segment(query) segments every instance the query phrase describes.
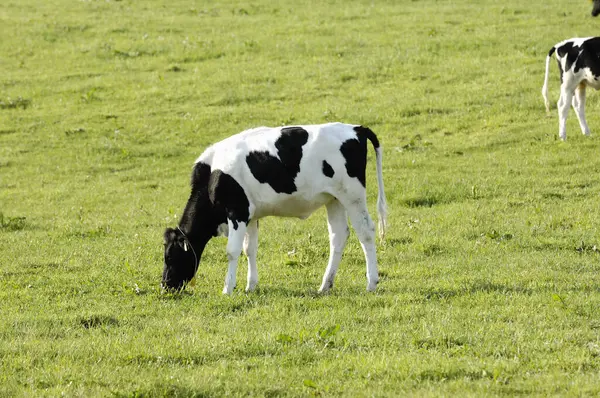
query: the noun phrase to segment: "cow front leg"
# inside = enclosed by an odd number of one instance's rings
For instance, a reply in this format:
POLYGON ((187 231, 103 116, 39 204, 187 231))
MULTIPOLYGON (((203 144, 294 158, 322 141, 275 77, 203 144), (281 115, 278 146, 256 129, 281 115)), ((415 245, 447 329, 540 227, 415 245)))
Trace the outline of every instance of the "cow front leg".
POLYGON ((333 285, 335 277, 349 234, 346 210, 342 204, 337 199, 326 205, 327 210, 330 247, 330 254, 328 264, 325 272, 323 278, 319 293, 326 293, 333 285))
POLYGON ((251 220, 248 225, 243 245, 244 252, 248 259, 248 270, 247 279, 246 292, 250 292, 254 290, 258 282, 257 258, 258 242, 258 220, 251 220))
POLYGON ((246 223, 242 222, 233 222, 232 220, 228 220, 228 226, 229 230, 227 246, 226 248, 228 264, 228 269, 223 290, 223 294, 231 295, 236 285, 236 276, 238 259, 241 252, 247 227, 246 223))

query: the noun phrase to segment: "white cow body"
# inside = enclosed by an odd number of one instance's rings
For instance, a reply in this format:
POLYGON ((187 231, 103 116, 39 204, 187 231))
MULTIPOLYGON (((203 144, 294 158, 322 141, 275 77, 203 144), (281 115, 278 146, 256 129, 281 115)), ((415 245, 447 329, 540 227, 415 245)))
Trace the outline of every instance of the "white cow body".
POLYGON ((258 242, 258 219, 268 216, 276 216, 306 218, 321 206, 327 207, 330 241, 330 257, 320 290, 327 291, 332 285, 349 232, 347 218, 351 219, 364 251, 367 265, 367 290, 374 291, 378 281, 374 226, 367 209, 365 179, 367 140, 375 147, 377 165, 379 230, 382 237, 385 229, 386 207, 382 173, 382 152, 377 138, 371 130, 361 126, 338 123, 273 128, 259 127, 236 134, 207 148, 196 161, 192 183, 192 194, 178 228, 181 234, 171 228, 166 231, 165 269, 162 280, 168 285, 181 286, 181 280, 190 280, 188 276, 178 278, 174 260, 167 261, 167 252, 174 249, 169 258, 186 256, 169 242, 183 239, 184 243, 189 241, 195 253, 201 253, 210 235, 226 234, 228 238, 227 251, 229 265, 223 292, 230 295, 236 283, 237 260, 242 248, 248 257, 248 282, 245 290, 253 290, 258 280, 256 257, 258 242))

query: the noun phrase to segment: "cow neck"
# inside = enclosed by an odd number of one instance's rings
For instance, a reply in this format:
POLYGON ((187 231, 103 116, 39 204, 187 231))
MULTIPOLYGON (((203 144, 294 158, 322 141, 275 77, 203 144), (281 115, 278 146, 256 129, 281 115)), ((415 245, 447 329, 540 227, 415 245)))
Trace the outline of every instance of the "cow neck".
POLYGON ((193 193, 189 200, 179 223, 179 228, 186 236, 190 244, 194 246, 199 256, 200 256, 206 244, 212 236, 212 232, 210 231, 210 227, 204 218, 208 216, 212 210, 207 194, 205 198, 199 193, 193 193))

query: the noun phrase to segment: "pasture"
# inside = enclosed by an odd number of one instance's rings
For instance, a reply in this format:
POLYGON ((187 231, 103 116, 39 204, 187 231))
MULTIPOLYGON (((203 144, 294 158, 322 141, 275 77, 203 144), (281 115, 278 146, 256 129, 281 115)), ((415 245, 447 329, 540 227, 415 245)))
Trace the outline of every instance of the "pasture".
MULTIPOLYGON (((589 89, 587 117, 593 136, 583 137, 572 109, 567 123, 567 142, 559 142, 556 109, 560 77, 553 61, 550 82, 551 114, 547 117, 541 94, 546 53, 556 43, 569 37, 599 35, 600 20, 590 17, 591 3, 579 0, 534 2, 485 0, 270 2, 265 0, 196 2, 178 0, 130 1, 6 0, 0 8, 0 396, 218 397, 223 396, 459 396, 548 395, 590 396, 600 394, 600 115, 600 95, 589 89), (337 121, 368 125, 380 138, 389 211, 387 240, 378 246, 381 278, 377 293, 367 295, 364 256, 352 231, 332 292, 317 295, 329 251, 324 208, 306 220, 268 218, 261 221, 258 259, 260 280, 257 292, 244 294, 245 258, 239 260, 238 287, 231 297, 221 295, 226 269, 225 238, 211 240, 203 256, 194 287, 181 294, 161 294, 162 232, 175 225, 188 197, 191 167, 197 156, 211 143, 253 126, 321 123, 337 121)), ((376 182, 374 152, 369 148, 367 186, 371 215, 375 218, 376 182)))

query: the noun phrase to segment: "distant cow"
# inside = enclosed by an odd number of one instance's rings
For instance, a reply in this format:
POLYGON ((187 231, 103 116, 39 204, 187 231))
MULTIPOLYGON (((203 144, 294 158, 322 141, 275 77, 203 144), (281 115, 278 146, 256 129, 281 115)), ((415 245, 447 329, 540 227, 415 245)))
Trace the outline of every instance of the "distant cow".
POLYGON ((213 236, 228 235, 227 252, 228 266, 223 293, 231 294, 236 284, 236 273, 238 258, 243 247, 248 259, 248 274, 246 291, 252 291, 259 280, 256 261, 258 242, 258 219, 269 216, 298 217, 304 219, 320 207, 326 206, 327 211, 330 246, 329 260, 319 291, 326 292, 331 288, 349 234, 348 215, 357 234, 366 258, 367 291, 375 291, 378 281, 374 224, 367 209, 365 178, 368 140, 375 149, 378 186, 377 206, 379 218, 379 234, 383 237, 386 220, 386 204, 382 173, 382 150, 375 134, 366 127, 336 123, 331 124, 284 127, 275 128, 261 127, 245 131, 212 145, 201 154, 194 165, 191 182, 191 194, 177 228, 167 228, 164 234, 165 245, 162 284, 163 288, 180 290, 194 277, 206 244, 213 236))
POLYGON ((585 111, 586 87, 589 86, 596 89, 600 89, 600 37, 591 37, 589 38, 574 38, 563 41, 551 48, 546 58, 545 78, 542 93, 547 111, 549 112, 548 85, 549 67, 551 56, 555 53, 561 76, 560 98, 557 104, 559 120, 559 135, 562 140, 566 140, 566 121, 571 104, 578 118, 582 133, 587 136, 591 134, 585 118, 585 111))
POLYGON ((595 18, 599 13, 600 15, 600 0, 593 0, 593 8, 591 13, 595 18))

